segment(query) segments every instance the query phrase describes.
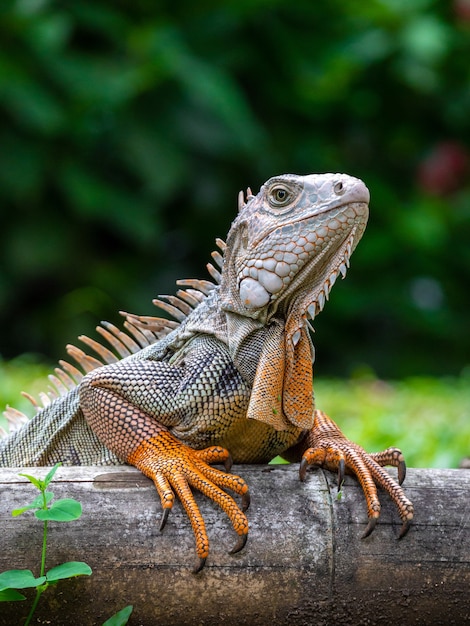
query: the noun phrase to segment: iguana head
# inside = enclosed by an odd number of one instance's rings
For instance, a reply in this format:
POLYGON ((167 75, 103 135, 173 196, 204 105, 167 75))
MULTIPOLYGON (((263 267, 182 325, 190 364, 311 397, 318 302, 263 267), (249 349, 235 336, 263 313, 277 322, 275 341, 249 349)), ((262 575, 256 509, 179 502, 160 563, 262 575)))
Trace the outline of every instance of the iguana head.
POLYGON ((221 306, 227 315, 228 344, 235 366, 253 385, 246 417, 264 421, 280 431, 293 426, 303 429, 312 428, 314 403, 312 385, 313 347, 305 324, 321 310, 338 275, 345 275, 351 254, 363 234, 368 216, 369 191, 361 180, 342 174, 324 174, 304 176, 286 175, 270 178, 255 197, 249 191, 247 197, 239 196, 239 213, 230 230, 224 257, 220 295, 221 306))
POLYGON ((228 236, 221 291, 224 310, 255 319, 266 325, 275 314, 285 317, 295 314, 313 318, 321 310, 338 275, 345 275, 351 254, 364 232, 368 215, 369 191, 361 180, 344 174, 323 174, 306 176, 284 175, 268 179, 256 196, 248 195, 245 203, 242 193, 239 198, 239 214, 233 224, 228 236))

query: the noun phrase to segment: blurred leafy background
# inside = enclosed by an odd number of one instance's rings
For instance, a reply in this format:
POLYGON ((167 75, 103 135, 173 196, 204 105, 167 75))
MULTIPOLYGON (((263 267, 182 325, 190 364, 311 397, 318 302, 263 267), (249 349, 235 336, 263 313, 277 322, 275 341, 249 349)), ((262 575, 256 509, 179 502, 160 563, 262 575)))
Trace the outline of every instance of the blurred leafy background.
MULTIPOLYGON (((120 308, 142 314, 153 313, 151 300, 156 294, 172 292, 176 278, 202 276, 215 236, 224 236, 235 214, 237 191, 250 185, 255 189, 274 173, 342 171, 364 178, 371 191, 371 216, 366 235, 354 255, 347 281, 337 285, 325 313, 316 320, 317 376, 345 378, 355 380, 426 380, 426 384, 410 383, 424 403, 430 402, 436 415, 446 411, 442 429, 435 428, 436 443, 453 430, 460 443, 451 460, 434 457, 423 464, 451 464, 470 449, 469 401, 470 205, 470 0, 334 0, 327 2, 272 0, 236 0, 191 2, 79 0, 4 0, 0 9, 0 199, 2 232, 0 251, 0 347, 3 387, 8 386, 8 373, 19 371, 13 358, 26 353, 45 363, 63 356, 63 346, 81 333, 90 334, 99 319, 118 321, 120 308), (435 397, 448 398, 444 409, 435 397)), ((324 382, 329 406, 344 390, 345 414, 358 412, 367 383, 353 389, 324 382)), ((412 446, 415 439, 416 410, 407 418, 412 446)), ((390 427, 403 414, 399 408, 385 420, 390 427)), ((10 390, 0 387, 0 400, 10 401, 10 390)), ((34 358, 29 355, 19 368, 23 373, 34 358)))

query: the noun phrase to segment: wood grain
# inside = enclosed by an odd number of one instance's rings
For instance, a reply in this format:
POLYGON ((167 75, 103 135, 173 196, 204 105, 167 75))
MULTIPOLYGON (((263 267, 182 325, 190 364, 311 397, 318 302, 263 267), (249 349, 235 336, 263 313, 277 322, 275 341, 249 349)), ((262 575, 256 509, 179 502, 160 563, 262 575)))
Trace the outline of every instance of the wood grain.
MULTIPOLYGON (((63 581, 43 595, 38 612, 39 623, 88 626, 99 624, 129 603, 135 606, 130 626, 231 624, 257 626, 268 624, 424 624, 463 624, 470 619, 470 471, 409 469, 405 487, 416 508, 415 520, 407 536, 399 541, 400 520, 384 493, 382 515, 374 533, 364 541, 360 538, 367 522, 363 495, 354 480, 347 477, 341 501, 336 498, 335 476, 319 471, 309 472, 306 483, 299 483, 297 466, 239 466, 232 470, 247 479, 253 500, 249 510, 250 534, 245 550, 234 556, 227 554, 237 539, 225 515, 212 503, 198 496, 211 542, 211 550, 205 570, 196 576, 190 572, 196 561, 191 527, 179 503, 175 505, 163 534, 159 532, 160 504, 152 483, 132 467, 84 467, 60 468, 50 488, 57 497, 74 497, 83 504, 83 516, 72 524, 50 523, 47 569, 67 560, 84 560, 94 569, 92 577, 63 581)), ((1 536, 0 571, 12 568, 30 568, 37 575, 42 536, 41 525, 30 512, 14 519, 9 512, 35 498, 35 489, 17 474, 20 470, 42 477, 48 469, 34 468, 29 470, 1 469, 2 495, 0 509, 1 536)), ((0 604, 0 624, 11 626, 23 623, 30 601, 0 604)))

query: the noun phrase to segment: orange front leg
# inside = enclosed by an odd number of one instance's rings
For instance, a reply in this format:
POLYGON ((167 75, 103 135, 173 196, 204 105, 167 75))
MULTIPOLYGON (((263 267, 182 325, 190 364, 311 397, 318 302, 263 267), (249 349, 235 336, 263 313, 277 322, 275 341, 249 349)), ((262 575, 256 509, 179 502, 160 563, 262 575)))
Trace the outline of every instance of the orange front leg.
POLYGON ((314 424, 305 441, 307 448, 304 452, 300 466, 300 479, 305 481, 307 466, 312 465, 317 465, 338 473, 338 489, 340 489, 344 476, 345 471, 354 474, 361 484, 366 500, 369 523, 362 537, 367 537, 373 530, 380 514, 380 504, 377 493, 377 486, 385 490, 396 505, 403 524, 399 537, 403 537, 408 530, 413 516, 413 505, 405 495, 401 485, 406 475, 406 465, 401 451, 397 448, 391 448, 379 453, 368 454, 358 445, 348 440, 343 434, 334 421, 321 411, 316 410, 314 414, 314 424), (398 468, 398 485, 382 467, 386 465, 391 465, 398 468))
POLYGON ((246 542, 248 531, 248 522, 244 511, 249 507, 249 496, 248 487, 243 479, 235 475, 228 474, 211 467, 208 463, 223 463, 230 469, 231 459, 226 449, 216 446, 196 451, 181 443, 164 428, 152 437, 144 440, 125 460, 136 467, 153 480, 162 503, 163 515, 160 528, 163 529, 173 504, 176 492, 189 518, 195 536, 197 553, 199 560, 194 570, 195 574, 203 568, 209 551, 209 542, 204 521, 191 490, 193 486, 218 504, 230 519, 239 539, 236 545, 229 553, 233 554, 242 549, 246 542), (231 496, 222 489, 229 489, 242 496, 242 508, 240 509, 231 496))
POLYGON ((189 518, 195 537, 198 562, 193 572, 198 573, 204 566, 209 550, 209 542, 203 518, 190 488, 195 488, 217 503, 228 516, 239 538, 231 553, 237 552, 245 546, 248 532, 248 521, 244 512, 249 506, 248 486, 242 478, 213 468, 208 463, 223 463, 228 471, 231 465, 231 459, 227 450, 218 446, 195 450, 182 443, 154 418, 115 392, 102 387, 90 376, 81 387, 81 407, 90 426, 101 441, 126 462, 135 466, 153 481, 161 500, 163 512, 160 528, 163 529, 177 494, 189 518), (242 497, 241 509, 224 489, 229 489, 242 497))

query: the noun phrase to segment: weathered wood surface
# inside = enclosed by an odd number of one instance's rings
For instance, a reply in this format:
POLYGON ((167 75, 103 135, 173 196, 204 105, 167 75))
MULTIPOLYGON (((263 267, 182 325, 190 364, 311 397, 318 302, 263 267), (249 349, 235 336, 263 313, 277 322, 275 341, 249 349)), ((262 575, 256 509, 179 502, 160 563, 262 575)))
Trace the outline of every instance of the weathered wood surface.
MULTIPOLYGON (((360 540, 367 521, 362 493, 353 479, 347 477, 342 500, 336 500, 335 476, 319 471, 309 473, 306 484, 298 481, 297 466, 244 466, 233 469, 249 481, 253 501, 249 510, 250 536, 244 551, 232 557, 227 553, 237 539, 225 515, 213 504, 198 496, 211 541, 211 552, 205 569, 198 576, 190 573, 195 561, 193 534, 180 504, 176 504, 163 533, 158 532, 160 505, 152 483, 133 468, 60 468, 51 487, 57 497, 75 497, 83 503, 83 517, 69 524, 50 523, 47 568, 68 560, 83 560, 93 568, 93 576, 63 582, 47 591, 40 603, 37 623, 58 625, 101 625, 106 618, 129 603, 135 606, 130 626, 231 624, 256 626, 276 624, 350 624, 405 625, 463 624, 470 621, 470 472, 463 470, 409 470, 405 490, 416 506, 415 522, 404 540, 397 540, 401 522, 385 494, 381 494, 383 506, 382 518, 370 538, 360 540)), ((13 520, 9 511, 31 500, 36 491, 13 469, 1 469, 2 495, 0 509, 1 536, 0 571, 12 568, 31 568, 37 575, 41 541, 41 524, 29 513, 13 520)), ((0 624, 11 626, 23 623, 30 602, 0 604, 0 624)), ((46 468, 34 468, 28 472, 43 477, 46 468)))

